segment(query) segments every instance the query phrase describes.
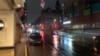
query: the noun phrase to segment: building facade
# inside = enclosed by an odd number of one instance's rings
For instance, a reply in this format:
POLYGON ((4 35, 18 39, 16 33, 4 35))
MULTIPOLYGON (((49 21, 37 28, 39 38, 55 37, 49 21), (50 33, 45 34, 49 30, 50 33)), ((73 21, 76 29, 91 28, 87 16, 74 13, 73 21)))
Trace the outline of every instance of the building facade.
POLYGON ((48 7, 48 8, 42 10, 41 17, 40 15, 39 19, 42 29, 45 28, 45 30, 48 30, 59 29, 61 25, 62 16, 62 12, 60 8, 60 5, 59 0, 57 0, 55 6, 55 10, 52 9, 48 7))
POLYGON ((65 3, 65 10, 67 18, 71 20, 72 22, 72 27, 70 28, 100 28, 100 0, 67 0, 65 3))
POLYGON ((59 22, 61 15, 57 13, 55 12, 57 11, 50 9, 52 8, 48 8, 44 10, 43 10, 41 15, 40 18, 40 23, 43 24, 45 29, 50 30, 56 28, 54 25, 55 23, 59 23, 59 22))

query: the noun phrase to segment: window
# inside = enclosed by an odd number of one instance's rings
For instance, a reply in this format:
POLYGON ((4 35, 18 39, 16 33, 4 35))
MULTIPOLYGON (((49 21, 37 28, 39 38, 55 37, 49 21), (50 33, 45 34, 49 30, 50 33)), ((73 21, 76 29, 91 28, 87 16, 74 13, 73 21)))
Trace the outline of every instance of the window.
POLYGON ((77 16, 78 14, 78 1, 75 1, 73 4, 73 16, 77 16))
POLYGON ((92 9, 92 11, 93 13, 100 12, 100 0, 91 0, 92 5, 91 3, 92 9))
POLYGON ((73 17, 72 12, 73 14, 72 9, 72 7, 70 5, 67 9, 67 15, 68 19, 71 19, 73 17))
POLYGON ((91 14, 91 10, 90 5, 91 7, 90 2, 90 0, 83 0, 84 8, 84 15, 90 15, 91 14))

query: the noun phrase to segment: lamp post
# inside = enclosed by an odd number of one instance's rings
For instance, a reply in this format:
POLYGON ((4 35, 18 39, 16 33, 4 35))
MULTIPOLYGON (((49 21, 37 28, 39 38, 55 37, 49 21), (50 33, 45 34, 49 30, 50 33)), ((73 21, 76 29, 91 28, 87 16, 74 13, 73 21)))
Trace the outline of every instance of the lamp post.
POLYGON ((65 14, 64 8, 65 4, 64 5, 64 0, 63 1, 62 5, 61 3, 62 9, 62 13, 61 24, 61 28, 63 26, 63 22, 65 14))

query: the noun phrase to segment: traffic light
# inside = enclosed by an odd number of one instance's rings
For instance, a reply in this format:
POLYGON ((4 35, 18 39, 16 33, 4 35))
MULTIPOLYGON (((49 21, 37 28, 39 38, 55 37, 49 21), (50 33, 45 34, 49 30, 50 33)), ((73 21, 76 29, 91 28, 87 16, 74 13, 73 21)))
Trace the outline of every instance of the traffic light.
POLYGON ((40 27, 42 29, 44 29, 44 24, 41 24, 40 27))
POLYGON ((56 21, 54 24, 54 28, 58 28, 58 23, 56 21))

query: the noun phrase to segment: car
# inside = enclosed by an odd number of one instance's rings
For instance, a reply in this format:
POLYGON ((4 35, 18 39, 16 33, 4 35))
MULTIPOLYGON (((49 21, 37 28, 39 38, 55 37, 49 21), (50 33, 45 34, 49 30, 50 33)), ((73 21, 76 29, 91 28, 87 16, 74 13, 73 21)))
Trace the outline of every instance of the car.
POLYGON ((31 33, 29 37, 29 42, 28 40, 29 44, 30 45, 35 45, 42 44, 43 40, 42 42, 42 38, 40 34, 41 33, 34 32, 36 33, 31 33))

